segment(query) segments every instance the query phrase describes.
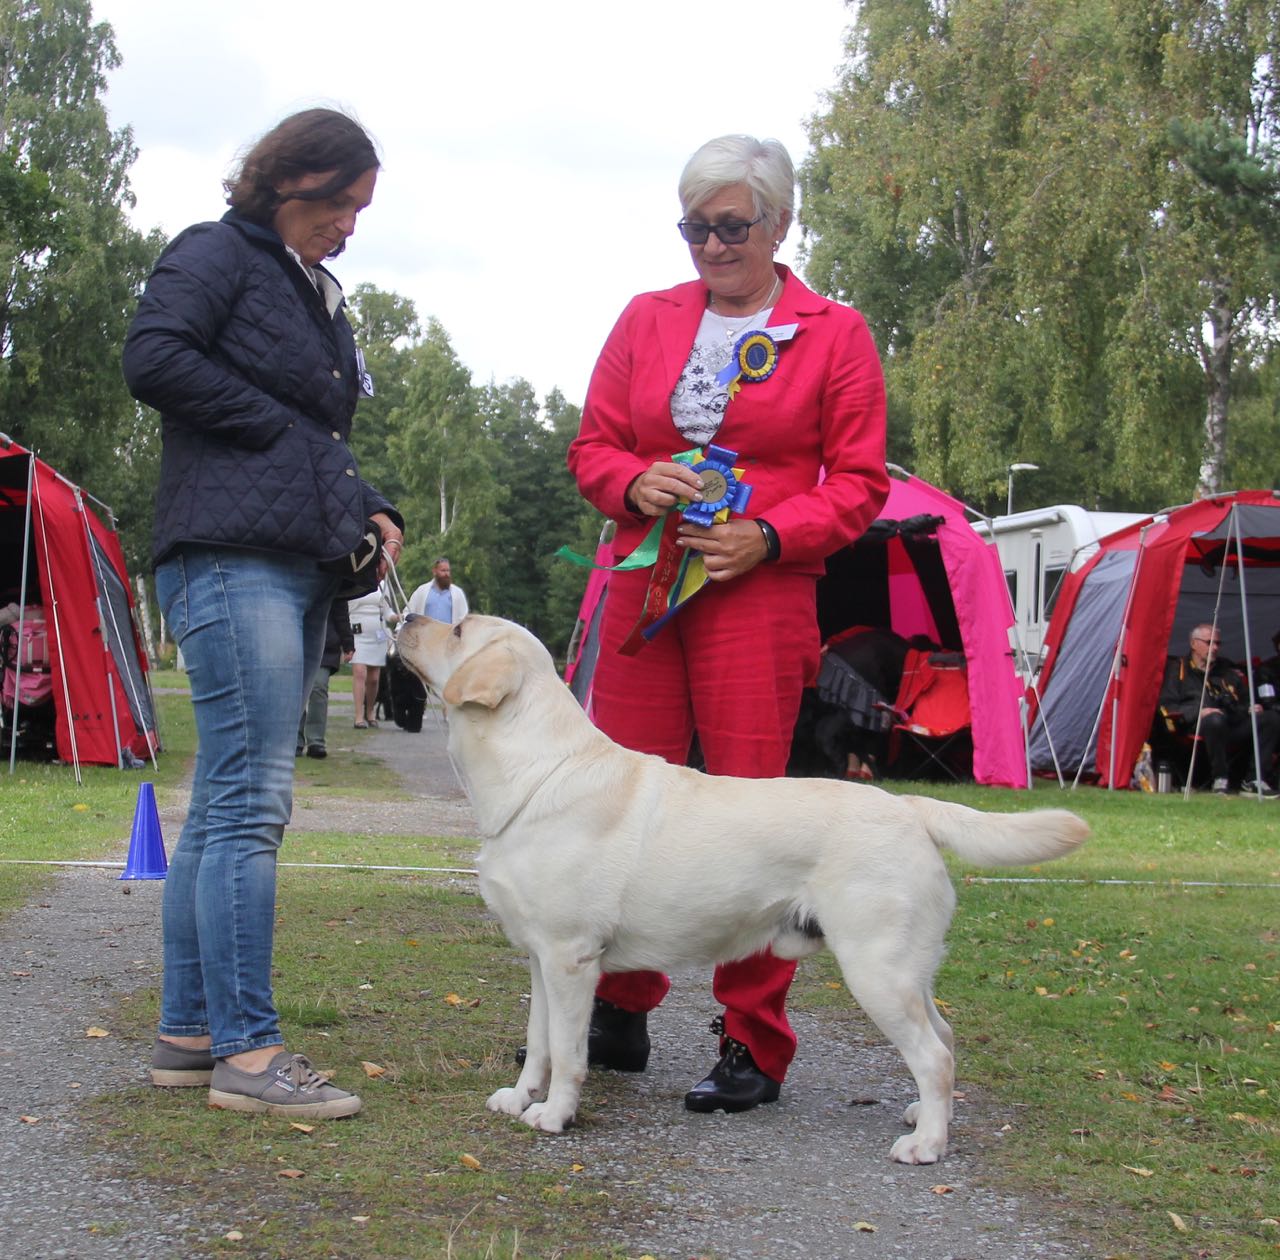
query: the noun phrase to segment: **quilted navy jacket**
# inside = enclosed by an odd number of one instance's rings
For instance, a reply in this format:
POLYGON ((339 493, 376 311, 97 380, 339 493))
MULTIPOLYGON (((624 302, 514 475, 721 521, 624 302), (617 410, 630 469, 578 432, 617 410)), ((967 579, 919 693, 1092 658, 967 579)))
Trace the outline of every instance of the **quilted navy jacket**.
POLYGON ((231 210, 221 221, 194 225, 174 239, 155 265, 126 340, 122 364, 132 395, 161 412, 163 443, 152 556, 157 564, 182 543, 224 545, 337 559, 356 548, 366 516, 382 510, 403 526, 397 510, 361 478, 347 443, 359 391, 354 335, 341 309, 331 318, 323 300, 273 230, 250 223, 231 210))

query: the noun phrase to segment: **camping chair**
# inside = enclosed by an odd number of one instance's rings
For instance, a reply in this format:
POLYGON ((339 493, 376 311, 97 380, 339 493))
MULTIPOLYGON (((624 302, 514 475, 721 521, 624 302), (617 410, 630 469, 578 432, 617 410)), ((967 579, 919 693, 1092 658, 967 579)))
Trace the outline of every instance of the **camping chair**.
POLYGON ((911 770, 935 767, 956 780, 969 777, 972 764, 971 719, 965 660, 962 654, 911 649, 907 654, 898 695, 892 709, 890 760, 895 763, 902 759, 904 745, 920 754, 911 770))

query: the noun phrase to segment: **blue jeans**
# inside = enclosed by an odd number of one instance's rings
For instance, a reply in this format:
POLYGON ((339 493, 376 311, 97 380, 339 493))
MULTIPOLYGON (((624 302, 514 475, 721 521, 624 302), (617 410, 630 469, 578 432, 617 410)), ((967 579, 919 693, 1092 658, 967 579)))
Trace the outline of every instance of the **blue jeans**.
POLYGON ((295 745, 301 713, 323 649, 328 612, 338 581, 306 557, 189 545, 156 568, 157 598, 189 674, 199 744, 189 812, 166 875, 162 913, 164 974, 159 1032, 172 1036, 211 1035, 213 1056, 222 1057, 283 1042, 270 988, 277 854, 291 812, 295 745))

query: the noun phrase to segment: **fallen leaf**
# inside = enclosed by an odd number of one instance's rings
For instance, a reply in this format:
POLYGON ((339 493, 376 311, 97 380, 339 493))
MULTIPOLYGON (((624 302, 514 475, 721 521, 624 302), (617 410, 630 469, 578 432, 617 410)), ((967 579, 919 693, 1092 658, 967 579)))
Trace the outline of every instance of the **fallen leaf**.
POLYGON ((865 1221, 857 1221, 854 1226, 855 1231, 862 1232, 872 1233, 876 1232, 878 1227, 865 1221))
POLYGON ((937 1195, 945 1195, 953 1192, 953 1187, 943 1184, 931 1186, 931 1192, 937 1195))
POLYGON ((40 1123, 40 1117, 29 1115, 19 1115, 20 1122, 30 1125, 34 1125, 40 1123))
POLYGON ((109 1031, 97 1026, 91 1026, 86 1030, 85 1035, 88 1038, 105 1038, 111 1035, 109 1031))
POLYGON ((358 1223, 364 1223, 370 1220, 372 1218, 367 1215, 355 1215, 351 1217, 351 1221, 358 1223))
POLYGON ((358 986, 359 990, 363 990, 367 991, 373 989, 373 985, 370 983, 363 983, 358 986))
POLYGON ((315 1126, 301 1123, 299 1122, 291 1122, 290 1127, 303 1133, 308 1134, 314 1131, 315 1126))
POLYGON ((304 1171, 297 1169, 289 1168, 291 1169, 282 1169, 277 1172, 278 1177, 289 1179, 297 1179, 305 1176, 304 1171))
POLYGON ((1121 1167, 1134 1174, 1146 1178, 1154 1175, 1152 1170, 1139 1167, 1121 1164, 1121 1167))
POLYGON ((1168 1211, 1168 1215, 1175 1229, 1181 1233, 1188 1233, 1190 1231, 1188 1226, 1180 1215, 1172 1211, 1168 1211))
POLYGON ((584 1171, 585 1166, 580 1163, 573 1163, 571 1166, 570 1171, 576 1173, 584 1171))
POLYGON ((464 1153, 459 1158, 459 1162, 465 1167, 472 1170, 478 1171, 482 1169, 482 1164, 477 1158, 470 1154, 464 1153))
POLYGON ((1166 1061, 1162 1061, 1159 1065, 1162 1071, 1168 1072, 1175 1071, 1178 1065, 1166 1061))
POLYGON ((19 970, 15 970, 10 973, 12 977, 23 978, 29 978, 33 974, 29 971, 19 970))
POLYGON ((77 803, 72 806, 72 809, 76 812, 88 812, 89 806, 84 803, 77 803))
POLYGON ((452 1006, 458 1006, 462 1004, 463 1000, 455 993, 451 992, 444 997, 444 1002, 452 1006))
POLYGON ((244 1236, 242 1232, 238 1230, 230 1230, 224 1235, 224 1239, 228 1241, 237 1242, 243 1240, 244 1236))
POLYGON ((378 1064, 368 1061, 362 1061, 361 1065, 367 1077, 374 1079, 384 1076, 386 1072, 386 1068, 378 1064))

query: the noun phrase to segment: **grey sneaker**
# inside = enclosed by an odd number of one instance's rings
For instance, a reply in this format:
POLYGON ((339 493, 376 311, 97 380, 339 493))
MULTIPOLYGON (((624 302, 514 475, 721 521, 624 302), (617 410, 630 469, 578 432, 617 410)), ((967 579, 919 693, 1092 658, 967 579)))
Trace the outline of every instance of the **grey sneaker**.
POLYGON ((297 1119, 339 1118, 356 1114, 362 1106, 359 1096, 330 1085, 313 1069, 306 1056, 281 1050, 262 1073, 241 1072, 224 1060, 218 1060, 213 1071, 208 1100, 209 1107, 247 1112, 285 1115, 297 1119))
POLYGON ((1218 778, 1213 781, 1212 788, 1212 792, 1217 795, 1224 796, 1228 794, 1229 790, 1229 780, 1225 778, 1218 778))
POLYGON ((203 1086, 209 1084, 213 1075, 215 1061, 207 1048, 198 1050, 182 1047, 157 1037, 153 1049, 151 1068, 152 1083, 157 1086, 170 1088, 203 1086))

